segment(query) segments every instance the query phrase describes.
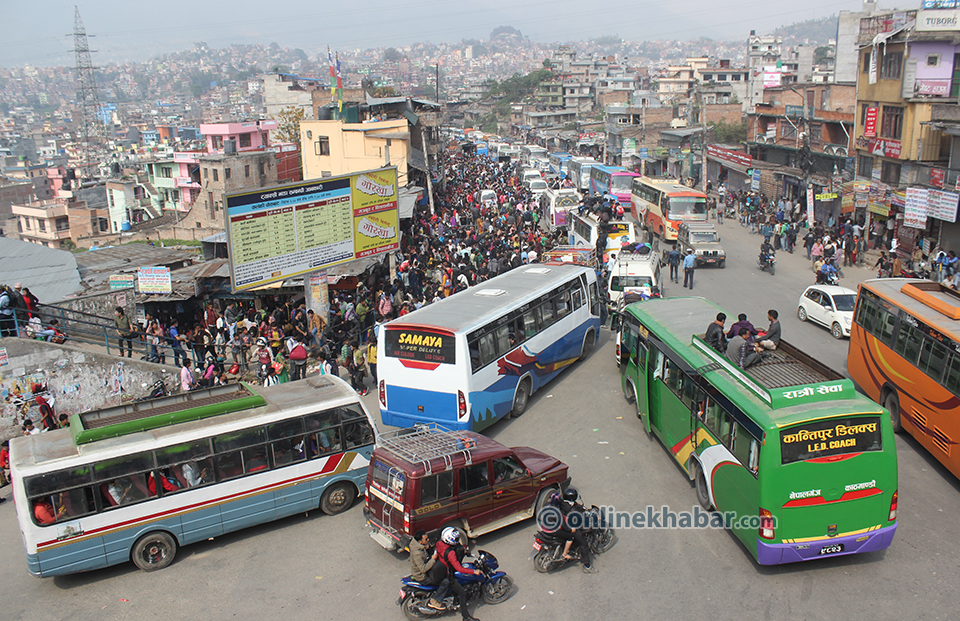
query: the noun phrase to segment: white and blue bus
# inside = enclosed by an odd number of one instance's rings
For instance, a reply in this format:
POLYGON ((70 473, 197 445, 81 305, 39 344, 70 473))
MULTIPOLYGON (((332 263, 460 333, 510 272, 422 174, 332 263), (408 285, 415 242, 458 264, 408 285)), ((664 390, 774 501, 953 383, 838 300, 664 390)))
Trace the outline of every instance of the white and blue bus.
POLYGON ((561 179, 566 178, 569 163, 572 159, 573 156, 567 152, 554 152, 549 154, 548 159, 551 173, 559 175, 561 179))
POLYGON ((379 332, 379 394, 383 424, 405 427, 417 423, 436 423, 455 429, 480 431, 510 413, 517 417, 526 409, 529 397, 566 367, 587 354, 599 334, 601 305, 595 270, 570 264, 548 263, 523 266, 385 324, 379 332))
POLYGON ((579 157, 574 157, 568 164, 568 175, 574 187, 583 195, 588 195, 590 188, 590 172, 593 166, 599 166, 601 163, 591 158, 579 157))
POLYGON ((343 380, 327 375, 265 388, 234 384, 74 415, 69 428, 14 439, 10 443, 13 489, 19 523, 26 550, 28 570, 35 576, 46 577, 96 569, 130 561, 145 571, 158 570, 172 563, 178 547, 255 525, 319 508, 329 515, 345 512, 362 492, 377 430, 355 393, 343 380))

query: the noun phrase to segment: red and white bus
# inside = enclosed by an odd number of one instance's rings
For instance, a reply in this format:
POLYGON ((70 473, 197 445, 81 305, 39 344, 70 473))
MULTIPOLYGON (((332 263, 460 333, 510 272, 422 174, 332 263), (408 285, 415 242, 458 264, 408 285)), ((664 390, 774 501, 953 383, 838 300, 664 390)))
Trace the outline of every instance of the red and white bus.
POLYGON ((638 177, 633 180, 631 191, 631 213, 633 217, 660 238, 667 241, 676 241, 679 224, 685 221, 705 221, 707 217, 707 196, 702 192, 684 185, 675 179, 659 179, 648 177, 638 177))

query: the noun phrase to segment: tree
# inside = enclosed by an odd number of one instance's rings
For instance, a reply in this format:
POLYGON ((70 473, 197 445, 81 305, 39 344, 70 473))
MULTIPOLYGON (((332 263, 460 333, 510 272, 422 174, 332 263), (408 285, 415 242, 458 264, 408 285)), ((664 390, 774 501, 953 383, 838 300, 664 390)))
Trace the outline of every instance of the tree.
POLYGON ((293 142, 300 146, 301 142, 300 123, 305 117, 305 112, 302 107, 292 106, 288 106, 281 110, 278 115, 278 127, 276 133, 278 140, 285 142, 293 142))
POLYGON ((391 47, 384 50, 384 62, 396 62, 402 60, 405 56, 395 48, 391 47))
POLYGON ((392 86, 380 86, 375 88, 373 92, 373 96, 378 98, 391 97, 397 96, 398 94, 392 86))
POLYGON ((707 126, 713 130, 716 142, 724 144, 738 144, 745 141, 747 137, 747 126, 745 121, 738 124, 727 123, 723 118, 716 122, 710 121, 707 126))

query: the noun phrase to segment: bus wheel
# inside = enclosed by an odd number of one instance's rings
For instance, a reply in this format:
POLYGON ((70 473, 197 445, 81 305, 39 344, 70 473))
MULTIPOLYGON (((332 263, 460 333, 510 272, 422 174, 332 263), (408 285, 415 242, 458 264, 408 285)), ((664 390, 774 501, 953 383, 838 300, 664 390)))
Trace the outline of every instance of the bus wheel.
POLYGON ((586 359, 590 349, 595 342, 595 337, 592 332, 588 332, 585 337, 583 342, 580 356, 578 361, 583 361, 586 359))
POLYGON ((336 515, 342 513, 351 507, 356 496, 351 485, 344 482, 340 482, 331 485, 325 490, 321 498, 320 507, 327 515, 336 515))
POLYGON ((705 510, 710 511, 714 509, 710 501, 709 493, 702 468, 698 462, 694 462, 693 464, 697 497, 698 501, 705 510))
POLYGON ((623 393, 625 400, 629 403, 636 403, 635 394, 631 384, 627 381, 623 381, 623 393))
POLYGON ((884 407, 889 410, 893 429, 896 432, 901 431, 901 422, 899 401, 897 393, 895 390, 891 389, 884 400, 884 407))
POLYGON ((134 544, 131 555, 132 560, 139 569, 149 572, 162 569, 170 565, 174 559, 177 551, 177 544, 174 538, 167 533, 158 531, 143 536, 134 544))
POLYGON ((530 391, 530 383, 529 379, 524 379, 518 386, 513 403, 512 414, 514 418, 521 416, 524 412, 528 403, 530 391))

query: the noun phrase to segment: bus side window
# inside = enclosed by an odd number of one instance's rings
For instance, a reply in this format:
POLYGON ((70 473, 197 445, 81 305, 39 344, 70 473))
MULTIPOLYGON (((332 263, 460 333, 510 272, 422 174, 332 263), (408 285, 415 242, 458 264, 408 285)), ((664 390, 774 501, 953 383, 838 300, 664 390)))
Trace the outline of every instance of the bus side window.
POLYGON ((720 416, 718 434, 722 443, 726 446, 730 447, 731 434, 732 430, 733 420, 729 413, 723 411, 720 416))
POLYGON ((527 312, 523 315, 522 320, 524 339, 532 338, 537 332, 537 321, 533 310, 527 312))
POLYGON ((557 306, 557 316, 558 320, 561 319, 570 313, 571 305, 570 292, 567 290, 562 292, 556 300, 557 306))
POLYGON ((572 301, 573 305, 573 309, 576 310, 583 306, 583 293, 581 288, 577 287, 577 288, 573 290, 572 301))
POLYGON ((624 289, 620 283, 620 278, 616 275, 612 275, 610 281, 610 289, 613 291, 621 291, 624 289))
POLYGON ((496 348, 494 341, 494 336, 492 333, 488 333, 481 336, 479 343, 481 360, 481 365, 484 366, 497 358, 496 348))
POLYGON ((663 377, 663 363, 665 359, 662 353, 658 350, 653 350, 656 352, 653 370, 653 378, 655 379, 663 377))
POLYGON ((588 285, 590 301, 591 314, 597 316, 601 315, 598 287, 598 283, 594 282, 588 285))
POLYGON ((750 471, 754 473, 758 472, 759 456, 761 444, 756 439, 752 438, 750 446, 750 457, 747 466, 750 471))
POLYGON ((347 450, 369 445, 373 443, 374 437, 373 431, 368 421, 364 418, 343 423, 343 434, 347 450))
POLYGON ((731 451, 734 455, 743 465, 748 466, 750 462, 750 456, 751 444, 754 440, 741 424, 734 422, 733 427, 733 443, 731 451))
POLYGON ((545 329, 551 325, 556 321, 556 316, 554 308, 554 302, 551 298, 543 302, 539 308, 540 308, 542 320, 541 325, 541 329, 545 329))
POLYGON ((916 366, 918 362, 918 358, 922 341, 922 333, 912 326, 902 322, 894 348, 895 352, 899 354, 909 363, 916 366))
POLYGON ((470 357, 472 371, 475 372, 482 366, 481 361, 479 339, 469 342, 468 346, 470 357))
POLYGON ((722 411, 717 403, 712 399, 708 399, 705 409, 704 418, 704 425, 709 429, 715 433, 718 433, 719 423, 719 419, 722 411))
POLYGON ((140 501, 157 495, 149 491, 147 483, 147 473, 155 468, 155 459, 153 453, 150 452, 116 458, 99 463, 94 466, 95 477, 100 483, 100 489, 106 506, 114 506, 120 504, 127 504, 140 501))
POLYGON ((420 480, 420 506, 422 507, 443 499, 450 498, 453 493, 453 469, 433 475, 424 477, 420 480))
POLYGON ((512 350, 515 343, 511 343, 509 326, 504 325, 497 328, 495 332, 496 344, 498 356, 502 356, 512 350))
POLYGON ((888 346, 892 346, 894 329, 896 324, 897 318, 894 314, 881 307, 878 310, 877 327, 875 334, 879 340, 888 346))
POLYGON ((931 338, 925 338, 922 347, 920 354, 919 369, 938 382, 943 374, 946 365, 947 349, 943 344, 931 338))
POLYGON ((947 371, 944 377, 943 383, 945 388, 956 395, 960 395, 960 357, 956 354, 950 354, 948 362, 947 371))

